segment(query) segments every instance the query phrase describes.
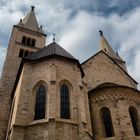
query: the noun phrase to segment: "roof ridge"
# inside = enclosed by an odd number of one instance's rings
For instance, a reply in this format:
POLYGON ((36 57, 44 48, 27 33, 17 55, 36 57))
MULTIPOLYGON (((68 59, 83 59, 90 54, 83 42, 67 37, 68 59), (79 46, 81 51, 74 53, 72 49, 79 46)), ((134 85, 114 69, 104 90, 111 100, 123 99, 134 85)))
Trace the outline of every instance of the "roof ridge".
POLYGON ((55 55, 56 50, 55 48, 56 44, 55 41, 54 44, 55 44, 53 48, 55 49, 53 50, 55 55))
POLYGON ((75 58, 68 52, 63 48, 56 43, 57 42, 52 42, 52 43, 37 51, 32 53, 32 54, 25 57, 25 59, 35 60, 38 59, 49 56, 56 55, 67 58, 72 59, 78 60, 75 58))

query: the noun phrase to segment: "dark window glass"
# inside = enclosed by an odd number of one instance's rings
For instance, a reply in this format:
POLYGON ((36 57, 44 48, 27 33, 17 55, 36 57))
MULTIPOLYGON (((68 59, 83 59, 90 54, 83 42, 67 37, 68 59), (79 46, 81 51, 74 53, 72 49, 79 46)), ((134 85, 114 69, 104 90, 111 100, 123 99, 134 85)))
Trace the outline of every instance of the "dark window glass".
POLYGON ((69 107, 70 109, 69 104, 69 91, 67 86, 66 85, 62 85, 60 91, 60 95, 61 93, 60 97, 61 101, 60 100, 61 104, 61 118, 68 119, 70 118, 70 112, 69 107))
POLYGON ((20 49, 19 53, 19 57, 23 57, 24 55, 24 50, 22 49, 20 49))
POLYGON ((106 137, 110 137, 114 136, 114 134, 112 122, 110 112, 108 108, 102 108, 101 111, 102 118, 105 130, 106 137))
POLYGON ((29 52, 27 51, 26 50, 24 56, 30 55, 29 54, 29 52))
POLYGON ((24 35, 22 38, 22 44, 25 45, 26 43, 26 37, 24 35))
POLYGON ((129 112, 132 124, 134 132, 136 136, 139 136, 138 125, 137 111, 134 107, 130 107, 129 110, 129 112))
POLYGON ((35 47, 35 44, 36 40, 34 39, 32 39, 31 46, 35 47))
POLYGON ((37 91, 36 95, 36 99, 35 112, 35 118, 34 119, 36 120, 45 118, 45 106, 46 102, 45 104, 46 100, 46 90, 44 86, 40 86, 37 91))
POLYGON ((31 44, 31 39, 29 38, 27 38, 27 42, 26 45, 30 46, 31 44))

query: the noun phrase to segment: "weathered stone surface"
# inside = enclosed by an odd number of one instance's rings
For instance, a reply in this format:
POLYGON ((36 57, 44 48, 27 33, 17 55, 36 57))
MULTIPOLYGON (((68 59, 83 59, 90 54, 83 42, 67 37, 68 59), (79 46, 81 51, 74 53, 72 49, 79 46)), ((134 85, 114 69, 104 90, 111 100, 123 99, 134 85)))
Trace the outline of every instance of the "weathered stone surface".
POLYGON ((24 140, 23 135, 27 140, 38 139, 43 139, 45 138, 50 140, 57 139, 65 140, 65 139, 69 140, 73 140, 84 139, 92 139, 88 135, 92 135, 89 110, 86 110, 88 107, 87 93, 86 86, 80 87, 84 84, 79 83, 79 78, 82 81, 80 70, 75 69, 79 69, 76 63, 66 61, 57 59, 50 59, 44 61, 31 64, 32 63, 25 63, 15 94, 14 98, 15 102, 11 124, 12 131, 10 135, 10 140, 14 140, 17 136, 24 140), (44 119, 36 121, 34 118, 35 101, 37 89, 40 84, 42 84, 46 87, 47 91, 46 102, 46 114, 44 119), (70 94, 70 119, 61 119, 60 114, 60 88, 62 84, 66 84, 68 86, 70 94), (18 126, 16 125, 23 126, 23 131, 18 131, 18 126), (55 66, 52 71, 52 65, 55 66), (52 77, 52 74, 57 75, 52 77), (85 126, 80 125, 84 123, 85 126), (85 133, 86 130, 89 134, 85 133), (52 81, 56 81, 53 84, 52 81), (17 134, 21 132, 23 134, 17 134))
MULTIPOLYGON (((128 87, 120 86, 115 86, 117 87, 111 86, 113 87, 105 87, 97 89, 94 90, 89 93, 89 99, 91 111, 91 115, 93 130, 95 137, 95 139, 100 140, 106 140, 105 132, 103 122, 101 115, 101 111, 100 113, 101 108, 105 107, 109 108, 112 120, 115 136, 111 138, 107 138, 113 140, 123 140, 121 139, 128 140, 136 140, 140 139, 140 136, 135 136, 131 120, 129 112, 129 107, 133 106, 134 107, 137 109, 138 113, 138 122, 137 122, 138 124, 140 120, 139 115, 140 105, 139 107, 140 101, 140 92, 134 89, 128 87)), ((140 129, 140 126, 138 126, 139 127, 140 129)))
POLYGON ((88 60, 84 63, 83 62, 82 66, 86 75, 87 84, 88 86, 88 90, 90 90, 103 83, 107 83, 107 82, 111 83, 115 83, 121 85, 125 85, 131 87, 136 88, 137 85, 136 84, 128 75, 115 64, 114 63, 114 62, 101 51, 96 55, 92 57, 92 58, 88 60))

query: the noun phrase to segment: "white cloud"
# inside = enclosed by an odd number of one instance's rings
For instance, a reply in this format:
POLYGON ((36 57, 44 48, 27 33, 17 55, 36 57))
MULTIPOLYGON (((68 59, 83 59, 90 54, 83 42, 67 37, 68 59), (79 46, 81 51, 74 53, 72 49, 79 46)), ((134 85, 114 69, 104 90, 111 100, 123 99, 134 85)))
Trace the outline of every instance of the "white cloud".
MULTIPOLYGON (((140 83, 140 50, 138 50, 135 55, 133 60, 133 64, 128 66, 128 69, 132 76, 133 77, 137 80, 138 83, 140 83)), ((138 86, 140 90, 140 85, 138 85, 138 86)))
MULTIPOLYGON (((39 24, 43 24, 43 27, 46 33, 50 34, 54 32, 57 34, 56 38, 59 43, 67 50, 71 52, 75 57, 83 61, 92 55, 98 50, 99 42, 99 35, 98 30, 102 29, 106 37, 110 43, 115 49, 119 51, 119 53, 127 62, 129 69, 130 74, 137 80, 140 82, 140 77, 139 72, 140 68, 138 64, 139 60, 140 48, 140 42, 139 38, 140 34, 140 8, 135 9, 121 16, 117 13, 115 14, 111 14, 108 16, 103 16, 99 11, 95 12, 96 9, 101 6, 96 0, 90 0, 87 2, 86 0, 80 1, 82 0, 72 1, 66 2, 65 0, 61 0, 57 3, 56 0, 35 0, 37 1, 29 0, 24 0, 21 4, 21 1, 17 0, 10 0, 5 3, 5 5, 0 7, 0 36, 2 39, 3 35, 8 36, 11 29, 12 25, 17 23, 19 20, 21 18, 27 13, 29 5, 36 5, 36 11, 37 17, 39 24), (86 10, 87 8, 92 6, 95 11, 86 10), (76 13, 73 13, 75 8, 77 9, 76 13), (21 9, 26 9, 26 11, 21 11, 21 9), (93 1, 94 3, 93 7, 92 5, 93 1)), ((4 47, 0 47, 0 69, 2 66, 5 52, 6 52, 4 47)), ((119 2, 113 1, 109 4, 109 7, 117 6, 119 2)), ((50 43, 52 39, 52 36, 48 36, 47 43, 50 43)), ((6 41, 9 41, 7 36, 6 41)))
POLYGON ((97 35, 99 29, 103 29, 105 31, 105 35, 106 37, 109 41, 113 48, 114 48, 119 51, 119 53, 122 57, 123 59, 127 61, 129 74, 130 73, 139 83, 140 81, 140 72, 139 74, 140 68, 139 62, 140 58, 140 42, 139 38, 140 34, 140 24, 139 26, 140 20, 140 8, 137 8, 137 9, 124 16, 120 16, 115 14, 111 15, 108 17, 104 17, 100 16, 84 11, 85 12, 82 11, 72 20, 69 28, 65 29, 62 36, 60 40, 60 44, 62 44, 62 46, 67 46, 65 47, 69 50, 82 61, 86 59, 91 55, 95 53, 95 52, 98 48, 99 44, 99 35, 97 35))

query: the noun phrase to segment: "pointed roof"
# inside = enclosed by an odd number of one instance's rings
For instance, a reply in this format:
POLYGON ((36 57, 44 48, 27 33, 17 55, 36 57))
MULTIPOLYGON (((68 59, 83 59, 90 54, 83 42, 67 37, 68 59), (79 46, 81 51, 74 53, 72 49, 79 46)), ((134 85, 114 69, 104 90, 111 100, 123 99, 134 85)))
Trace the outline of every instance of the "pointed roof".
POLYGON ((26 57, 25 58, 29 60, 36 60, 47 57, 51 56, 55 56, 53 55, 63 57, 74 60, 78 60, 75 58, 69 53, 55 42, 54 42, 52 43, 36 52, 35 52, 30 55, 26 57))
POLYGON ((120 56, 119 57, 118 53, 115 53, 115 52, 105 38, 102 31, 100 29, 99 33, 100 31, 100 49, 102 50, 108 55, 112 58, 117 60, 122 61, 124 62, 120 56))
POLYGON ((114 64, 121 70, 131 79, 133 80, 135 84, 138 84, 137 81, 136 81, 129 75, 127 71, 120 66, 115 60, 108 55, 102 50, 101 50, 95 54, 94 55, 90 57, 82 63, 81 62, 81 66, 86 64, 86 63, 92 59, 93 59, 97 56, 99 56, 99 54, 103 53, 104 54, 112 61, 113 61, 114 64))
POLYGON ((18 24, 18 25, 31 30, 43 33, 42 26, 39 28, 37 20, 35 14, 34 9, 36 8, 33 6, 31 6, 31 11, 22 19, 20 21, 18 24))

